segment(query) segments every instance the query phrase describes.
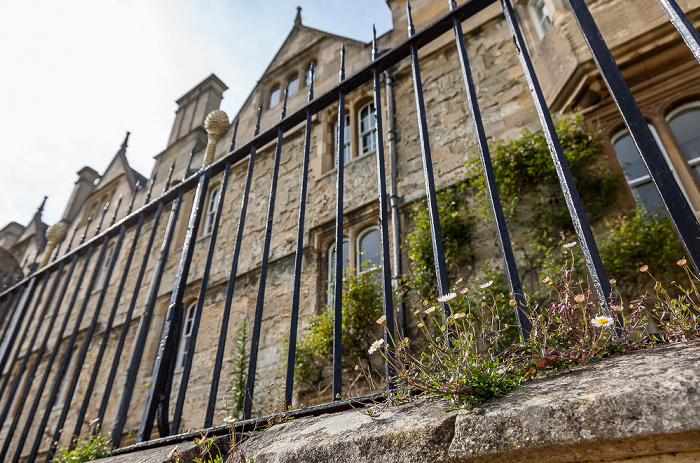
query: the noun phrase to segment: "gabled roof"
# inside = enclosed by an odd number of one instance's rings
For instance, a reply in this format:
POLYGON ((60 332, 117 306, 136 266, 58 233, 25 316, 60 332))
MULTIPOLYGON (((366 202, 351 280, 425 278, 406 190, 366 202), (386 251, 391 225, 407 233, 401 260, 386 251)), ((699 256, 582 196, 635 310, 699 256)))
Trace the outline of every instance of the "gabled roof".
POLYGON ((303 25, 301 21, 301 7, 297 7, 297 15, 292 29, 263 73, 261 79, 278 68, 282 66, 292 57, 307 49, 313 44, 324 38, 330 38, 344 42, 361 46, 366 46, 364 42, 331 33, 303 25), (310 42, 307 36, 302 42, 300 35, 308 36, 310 33, 314 38, 310 42))
POLYGON ((133 189, 137 181, 140 181, 142 185, 146 182, 146 178, 130 166, 126 157, 126 153, 130 132, 127 132, 124 140, 120 148, 100 178, 100 180, 93 191, 93 193, 99 191, 113 180, 122 175, 126 176, 128 185, 133 189))

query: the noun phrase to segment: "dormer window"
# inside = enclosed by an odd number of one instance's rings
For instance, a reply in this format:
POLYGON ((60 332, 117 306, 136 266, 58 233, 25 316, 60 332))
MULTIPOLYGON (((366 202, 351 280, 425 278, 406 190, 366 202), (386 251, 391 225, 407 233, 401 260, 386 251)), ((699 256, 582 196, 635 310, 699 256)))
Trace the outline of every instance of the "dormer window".
POLYGON ((552 23, 552 18, 544 0, 531 0, 528 6, 538 37, 541 40, 552 23))
POLYGON ((306 86, 310 86, 312 82, 315 82, 317 78, 316 68, 317 66, 315 61, 311 61, 307 67, 305 71, 305 84, 306 86))
POLYGON ((287 96, 290 97, 296 93, 297 93, 298 89, 298 74, 295 74, 291 77, 290 77, 287 83, 286 90, 287 88, 287 96))
POLYGON ((269 103, 268 108, 272 108, 278 104, 280 99, 280 88, 279 84, 273 87, 270 93, 269 99, 269 103))

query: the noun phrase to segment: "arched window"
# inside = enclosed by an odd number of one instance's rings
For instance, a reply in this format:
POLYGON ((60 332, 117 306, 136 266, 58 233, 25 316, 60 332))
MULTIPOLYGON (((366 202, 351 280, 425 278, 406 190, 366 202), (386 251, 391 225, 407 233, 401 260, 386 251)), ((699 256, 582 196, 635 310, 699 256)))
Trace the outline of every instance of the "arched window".
POLYGON ((207 205, 205 215, 205 217, 202 235, 204 236, 209 234, 212 232, 214 224, 216 212, 220 195, 220 185, 215 185, 210 191, 207 205))
POLYGON ((287 82, 286 88, 287 90, 287 96, 290 97, 296 93, 297 93, 298 89, 298 74, 295 73, 287 82))
POLYGON ((358 273, 363 273, 367 271, 372 270, 380 266, 381 262, 380 255, 380 235, 378 227, 371 227, 362 231, 357 238, 357 261, 356 268, 358 269, 358 273))
POLYGON ((544 0, 533 0, 529 2, 528 7, 539 39, 541 40, 552 23, 552 18, 550 12, 549 12, 544 0))
POLYGON ((695 102, 684 105, 669 113, 667 117, 668 124, 677 140, 686 159, 696 178, 700 181, 700 102, 695 102))
POLYGON ((190 337, 191 337, 193 328, 195 311, 197 300, 188 306, 185 312, 179 343, 176 367, 180 368, 184 366, 188 352, 187 350, 190 337))
MULTIPOLYGON (((638 151, 631 138, 626 128, 612 138, 612 144, 623 171, 626 179, 635 198, 640 205, 648 212, 656 214, 659 213, 664 213, 665 209, 662 201, 638 151)), ((648 125, 665 159, 675 176, 676 172, 669 160, 668 156, 653 126, 648 125)), ((680 184, 676 176, 676 181, 680 184)))
POLYGON ((108 271, 113 254, 114 250, 114 245, 110 245, 105 253, 105 254, 100 266, 100 270, 95 288, 95 290, 99 290, 107 283, 106 280, 108 271))
POLYGON ((272 89, 269 96, 269 103, 268 108, 272 108, 278 104, 279 103, 280 95, 280 88, 279 84, 276 84, 272 89))
POLYGON ((307 67, 305 71, 305 84, 306 86, 310 86, 312 82, 315 82, 317 77, 316 68, 316 63, 315 61, 311 61, 307 67))
MULTIPOLYGON (((329 261, 328 266, 327 293, 327 304, 330 305, 333 303, 334 293, 336 248, 335 242, 329 247, 328 254, 329 261)), ((350 264, 349 256, 350 250, 349 251, 350 244, 349 239, 345 238, 343 240, 343 271, 349 268, 350 264)))
MULTIPOLYGON (((346 163, 350 161, 351 155, 351 137, 350 116, 346 114, 345 118, 344 135, 344 143, 342 151, 343 153, 343 162, 346 163)), ((338 141, 338 123, 336 122, 333 127, 333 131, 334 141, 333 145, 334 161, 334 168, 337 167, 337 152, 336 148, 338 141)))
POLYGON ((362 107, 358 113, 359 129, 359 154, 361 155, 376 150, 376 138, 375 133, 376 129, 375 110, 374 103, 373 102, 362 107))

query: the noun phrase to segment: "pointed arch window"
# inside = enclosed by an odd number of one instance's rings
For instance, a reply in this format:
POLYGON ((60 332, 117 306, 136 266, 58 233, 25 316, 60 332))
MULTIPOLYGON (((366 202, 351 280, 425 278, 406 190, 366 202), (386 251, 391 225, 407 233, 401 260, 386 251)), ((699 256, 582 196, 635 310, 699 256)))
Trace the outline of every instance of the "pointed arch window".
POLYGON ((358 234, 356 247, 357 251, 357 257, 356 268, 358 269, 358 273, 362 273, 373 270, 379 267, 381 263, 380 256, 380 237, 379 228, 375 226, 364 229, 359 235, 358 234))

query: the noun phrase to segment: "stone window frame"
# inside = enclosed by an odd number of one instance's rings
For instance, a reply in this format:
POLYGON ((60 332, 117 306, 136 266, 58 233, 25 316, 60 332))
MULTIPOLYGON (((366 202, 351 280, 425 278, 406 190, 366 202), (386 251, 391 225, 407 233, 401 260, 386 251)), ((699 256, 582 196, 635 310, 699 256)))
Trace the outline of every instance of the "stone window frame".
MULTIPOLYGON (((345 165, 376 152, 376 147, 363 153, 361 139, 362 134, 359 131, 360 114, 362 110, 374 104, 372 89, 364 91, 359 97, 348 98, 346 101, 345 110, 346 121, 350 120, 349 129, 346 127, 346 136, 344 141, 346 147, 349 146, 349 155, 346 160, 345 165)), ((328 136, 326 140, 327 145, 325 151, 328 161, 324 161, 324 173, 336 171, 336 150, 338 110, 337 105, 326 110, 324 120, 329 121, 327 125, 327 132, 328 136)), ((370 132, 376 132, 376 119, 375 124, 370 132)))
MULTIPOLYGON (((348 255, 344 257, 344 269, 349 269, 356 274, 361 274, 360 269, 359 240, 368 233, 374 231, 379 231, 378 223, 378 211, 372 210, 369 214, 365 214, 362 218, 351 225, 345 225, 344 231, 343 243, 348 243, 348 255)), ((323 300, 326 307, 332 306, 333 300, 334 279, 331 271, 334 260, 335 236, 329 229, 326 240, 322 240, 322 245, 323 255, 325 263, 320 275, 322 277, 321 286, 326 292, 326 296, 323 300)))

